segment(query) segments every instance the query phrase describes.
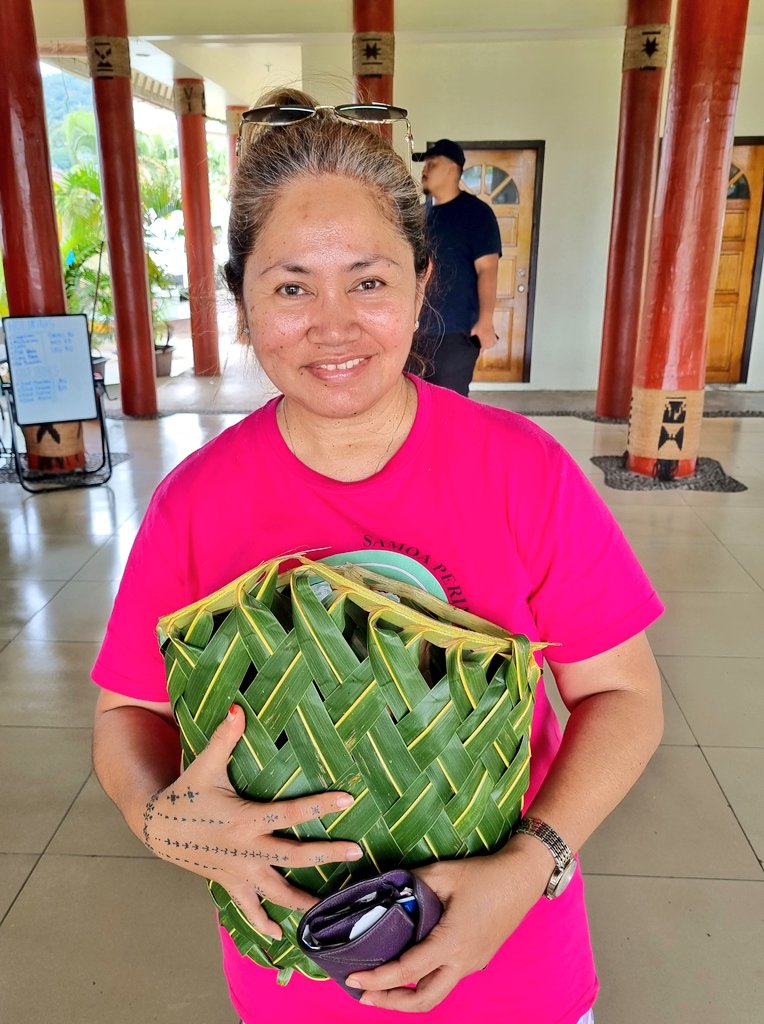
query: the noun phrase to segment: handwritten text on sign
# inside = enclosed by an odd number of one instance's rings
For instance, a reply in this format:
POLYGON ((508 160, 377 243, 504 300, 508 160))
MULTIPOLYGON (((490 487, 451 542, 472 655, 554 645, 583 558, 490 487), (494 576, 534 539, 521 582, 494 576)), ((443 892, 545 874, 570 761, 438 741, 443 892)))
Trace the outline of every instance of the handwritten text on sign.
POLYGON ((3 324, 16 408, 17 421, 22 425, 92 419, 97 415, 86 317, 82 315, 3 318, 3 324))

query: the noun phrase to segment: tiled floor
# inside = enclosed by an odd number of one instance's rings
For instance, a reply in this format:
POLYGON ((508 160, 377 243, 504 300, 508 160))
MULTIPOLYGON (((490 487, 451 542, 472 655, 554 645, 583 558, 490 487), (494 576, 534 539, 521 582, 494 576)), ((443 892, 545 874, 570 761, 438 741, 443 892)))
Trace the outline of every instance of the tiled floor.
MULTIPOLYGON (((93 490, 28 496, 15 484, 0 484, 0 984, 0 1020, 5 1024, 231 1024, 208 895, 199 880, 151 858, 123 824, 90 773, 90 726, 95 693, 86 678, 134 532, 155 484, 178 460, 239 416, 180 413, 155 421, 110 421, 112 448, 132 453, 107 486, 93 490)), ((702 454, 712 455, 750 488, 738 495, 679 492, 631 493, 606 489, 589 456, 623 450, 625 428, 545 415, 538 420, 571 450, 609 503, 666 600, 667 614, 651 631, 664 681, 667 726, 663 744, 638 786, 591 840, 583 854, 602 989, 597 1024, 761 1024, 764 1001, 764 806, 760 796, 764 777, 764 419, 713 419, 704 421, 702 454)), ((181 406, 207 409, 221 396, 220 384, 184 378, 165 383, 181 406)), ((259 382, 251 367, 227 406, 259 382)), ((479 393, 476 398, 511 405, 514 396, 479 393)))

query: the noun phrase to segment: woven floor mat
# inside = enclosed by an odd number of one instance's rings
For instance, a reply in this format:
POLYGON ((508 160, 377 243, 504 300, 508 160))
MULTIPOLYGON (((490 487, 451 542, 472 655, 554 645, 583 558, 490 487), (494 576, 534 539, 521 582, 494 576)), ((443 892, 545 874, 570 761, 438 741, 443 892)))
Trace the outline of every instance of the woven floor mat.
POLYGON ((615 489, 638 491, 669 490, 683 490, 725 492, 740 492, 748 489, 745 484, 727 475, 718 461, 711 458, 698 458, 696 472, 693 476, 672 480, 661 480, 644 476, 630 472, 625 468, 625 455, 617 456, 595 456, 590 460, 604 472, 606 485, 615 489))
MULTIPOLYGON (((118 420, 140 420, 162 418, 178 414, 215 415, 247 415, 254 411, 252 407, 243 408, 239 403, 223 403, 217 406, 209 407, 191 407, 162 410, 155 416, 127 416, 118 408, 104 407, 104 415, 107 419, 118 420)), ((566 409, 548 410, 541 409, 535 410, 517 410, 525 417, 573 417, 596 423, 615 424, 626 424, 629 420, 599 416, 592 412, 566 409)), ((764 411, 756 410, 706 410, 703 414, 703 418, 764 418, 764 411)))
MULTIPOLYGON (((30 471, 25 479, 32 483, 61 483, 62 488, 73 480, 82 478, 84 474, 76 472, 59 474, 34 473, 30 471)), ((0 483, 19 483, 19 478, 11 456, 7 456, 8 460, 5 465, 0 466, 0 483)), ((88 472, 94 472, 99 468, 101 461, 101 454, 86 453, 86 468, 88 472)), ((130 453, 111 452, 112 467, 126 461, 131 458, 130 453)))

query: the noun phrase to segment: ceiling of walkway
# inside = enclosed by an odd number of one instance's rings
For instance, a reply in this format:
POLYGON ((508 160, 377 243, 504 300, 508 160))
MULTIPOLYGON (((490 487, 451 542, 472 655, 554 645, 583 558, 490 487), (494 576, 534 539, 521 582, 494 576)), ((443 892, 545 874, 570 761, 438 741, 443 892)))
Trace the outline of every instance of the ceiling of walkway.
MULTIPOLYGON (((223 118, 225 104, 248 103, 268 84, 300 81, 302 46, 306 43, 350 43, 353 0, 130 0, 126 1, 133 67, 168 86, 176 76, 202 77, 206 80, 208 113, 223 118)), ((623 32, 628 0, 481 0, 481 4, 466 4, 461 0, 397 0, 395 7, 396 37, 402 42, 441 42, 593 36, 623 32)), ((42 50, 83 48, 85 34, 83 0, 31 0, 42 50)), ((750 0, 749 30, 764 32, 764 0, 750 0)))

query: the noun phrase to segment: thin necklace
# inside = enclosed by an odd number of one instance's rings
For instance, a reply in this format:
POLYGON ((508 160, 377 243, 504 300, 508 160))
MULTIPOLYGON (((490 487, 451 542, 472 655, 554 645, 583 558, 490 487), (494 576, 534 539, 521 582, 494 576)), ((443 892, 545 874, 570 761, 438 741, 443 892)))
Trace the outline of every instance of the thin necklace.
POLYGON ((374 469, 373 475, 379 471, 388 454, 404 420, 408 408, 409 398, 409 385, 404 382, 405 392, 403 410, 389 441, 387 446, 374 469))
POLYGON ((289 446, 293 454, 297 457, 296 450, 288 420, 286 408, 286 399, 284 399, 281 405, 282 412, 289 439, 289 446))
MULTIPOLYGON (((379 471, 389 452, 398 434, 407 412, 408 408, 410 386, 406 382, 405 387, 404 403, 401 415, 392 433, 389 441, 385 449, 371 474, 374 475, 379 471)), ((287 409, 287 401, 285 397, 281 404, 281 410, 289 441, 289 446, 295 457, 299 458, 289 423, 287 409)))

